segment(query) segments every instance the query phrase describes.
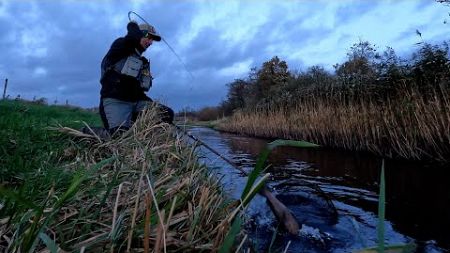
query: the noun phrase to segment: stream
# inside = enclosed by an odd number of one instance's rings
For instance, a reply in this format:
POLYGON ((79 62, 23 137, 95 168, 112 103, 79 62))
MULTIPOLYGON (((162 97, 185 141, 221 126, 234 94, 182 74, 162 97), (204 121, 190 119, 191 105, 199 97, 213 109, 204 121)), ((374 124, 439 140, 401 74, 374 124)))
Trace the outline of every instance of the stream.
MULTIPOLYGON (((272 174, 268 184, 275 196, 291 210, 301 226, 297 236, 289 235, 280 228, 277 229, 278 223, 262 196, 257 195, 250 204, 246 214, 249 221, 245 227, 248 234, 247 246, 258 252, 304 252, 349 252, 377 245, 377 235, 378 185, 381 168, 381 158, 368 154, 326 149, 304 149, 289 147, 278 147, 269 155, 268 164, 273 165, 267 170, 272 174)), ((385 160, 386 198, 385 243, 389 245, 413 243, 417 246, 416 252, 450 252, 450 186, 449 182, 450 170, 448 166, 407 161, 385 160)), ((257 156, 270 140, 254 138, 219 132, 206 127, 194 127, 186 130, 248 172, 253 169, 257 156)), ((213 174, 220 178, 226 192, 236 200, 240 197, 247 179, 243 174, 219 158, 207 149, 200 147, 199 152, 202 162, 206 164, 213 174)))

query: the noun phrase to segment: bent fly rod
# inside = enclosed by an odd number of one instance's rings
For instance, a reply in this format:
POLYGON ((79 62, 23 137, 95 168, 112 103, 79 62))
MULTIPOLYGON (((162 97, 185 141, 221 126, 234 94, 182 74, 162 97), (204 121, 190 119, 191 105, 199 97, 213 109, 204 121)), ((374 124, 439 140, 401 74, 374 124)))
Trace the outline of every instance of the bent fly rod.
MULTIPOLYGON (((192 79, 194 79, 194 77, 191 71, 190 72, 186 65, 182 60, 181 58, 169 44, 164 38, 165 37, 161 36, 162 40, 167 46, 170 50, 176 57, 180 63, 181 63, 186 71, 187 72, 189 73, 192 79)), ((132 21, 131 16, 131 14, 133 14, 143 21, 145 23, 150 26, 151 26, 147 21, 135 12, 133 11, 129 11, 128 13, 128 17, 129 21, 132 21)))
MULTIPOLYGON (((299 225, 292 213, 282 202, 277 199, 267 187, 265 184, 259 193, 259 194, 263 196, 267 199, 269 206, 274 214, 288 232, 293 235, 298 235, 299 225)), ((200 144, 215 154, 226 162, 234 168, 242 172, 246 176, 248 176, 248 173, 233 162, 229 159, 225 157, 205 143, 189 133, 177 125, 173 124, 176 128, 178 130, 184 134, 200 144)))

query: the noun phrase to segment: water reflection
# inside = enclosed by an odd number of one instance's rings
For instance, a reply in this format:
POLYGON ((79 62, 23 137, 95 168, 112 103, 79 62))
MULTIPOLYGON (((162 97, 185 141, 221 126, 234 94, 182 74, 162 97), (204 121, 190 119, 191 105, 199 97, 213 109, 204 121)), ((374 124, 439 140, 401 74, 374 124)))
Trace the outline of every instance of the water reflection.
MULTIPOLYGON (((323 149, 301 149, 289 147, 278 147, 269 157, 269 161, 273 166, 269 168, 274 180, 273 186, 280 192, 280 197, 296 215, 297 219, 309 225, 312 229, 319 228, 323 240, 328 246, 323 250, 338 252, 340 248, 364 246, 355 237, 354 219, 360 224, 361 234, 369 244, 374 243, 377 206, 377 194, 381 160, 369 154, 323 149), (308 192, 307 189, 298 189, 304 181, 315 183, 332 198, 341 215, 335 226, 320 224, 324 218, 323 213, 316 205, 322 199, 317 197, 314 204, 308 203, 307 198, 297 193, 308 192), (328 242, 325 233, 339 237, 328 242)), ((386 210, 387 226, 393 226, 388 232, 390 242, 407 242, 411 240, 406 237, 414 238, 419 244, 420 250, 433 252, 430 240, 435 240, 441 248, 450 248, 450 231, 450 187, 448 183, 450 168, 446 166, 403 161, 386 160, 386 182, 387 204, 386 210)), ((240 165, 249 170, 253 167, 255 158, 269 141, 261 139, 242 137, 202 128, 196 128, 191 130, 198 137, 240 165)), ((292 245, 298 249, 306 249, 299 246, 302 240, 294 240, 292 245)), ((236 174, 230 169, 223 173, 229 175, 236 174)), ((228 181, 237 182, 235 180, 246 181, 235 177, 228 181)), ((277 240, 278 246, 282 246, 284 241, 277 240)), ((260 237, 268 237, 262 231, 260 237)), ((238 186, 235 194, 239 192, 238 186)), ((316 251, 322 246, 317 246, 316 251)))

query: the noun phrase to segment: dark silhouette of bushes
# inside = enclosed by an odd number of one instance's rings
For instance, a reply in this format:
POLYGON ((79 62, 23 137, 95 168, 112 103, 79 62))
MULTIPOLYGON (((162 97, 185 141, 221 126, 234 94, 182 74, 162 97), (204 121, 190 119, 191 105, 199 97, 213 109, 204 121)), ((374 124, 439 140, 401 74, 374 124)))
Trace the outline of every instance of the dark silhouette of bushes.
POLYGON ((374 103, 382 103, 390 99, 395 99, 402 95, 405 89, 416 91, 425 98, 437 95, 442 96, 448 91, 450 75, 449 48, 446 42, 439 45, 424 44, 407 60, 399 58, 391 47, 380 54, 369 42, 358 42, 350 48, 345 62, 334 65, 334 74, 320 66, 313 66, 304 71, 293 73, 289 71, 286 62, 281 60, 276 56, 263 64, 260 69, 252 69, 247 79, 238 79, 228 84, 228 93, 227 98, 221 105, 227 115, 231 115, 234 110, 250 110, 257 109, 261 110, 274 107, 294 108, 303 102, 312 99, 321 99, 333 103, 348 104, 367 101, 374 103))

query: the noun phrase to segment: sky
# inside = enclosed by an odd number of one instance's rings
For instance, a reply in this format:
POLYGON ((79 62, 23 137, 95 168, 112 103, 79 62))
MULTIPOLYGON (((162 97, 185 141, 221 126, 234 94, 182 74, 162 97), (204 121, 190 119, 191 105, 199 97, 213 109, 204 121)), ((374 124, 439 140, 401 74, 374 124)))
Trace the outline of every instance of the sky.
MULTIPOLYGON (((262 63, 276 56, 287 62, 290 70, 301 71, 317 64, 332 72, 334 64, 343 62, 350 47, 359 41, 369 41, 381 52, 388 46, 393 48, 398 55, 406 57, 417 49, 416 43, 423 42, 438 44, 449 40, 450 24, 450 7, 431 0, 341 0, 337 1, 303 0, 194 0, 135 1, 79 0, 0 0, 0 87, 3 87, 4 79, 8 78, 7 94, 13 99, 18 95, 26 99, 46 97, 49 103, 68 104, 84 107, 98 106, 100 86, 100 62, 114 40, 125 35, 129 11, 135 11, 155 27, 180 58, 181 62, 164 42, 154 43, 144 54, 151 61, 151 70, 154 77, 153 86, 147 94, 178 111, 187 107, 195 109, 217 105, 227 97, 227 84, 238 78, 246 78, 251 67, 261 67, 262 63), (417 35, 416 30, 420 31, 422 38, 417 35)), ((141 22, 136 16, 132 16, 134 20, 141 22)))

